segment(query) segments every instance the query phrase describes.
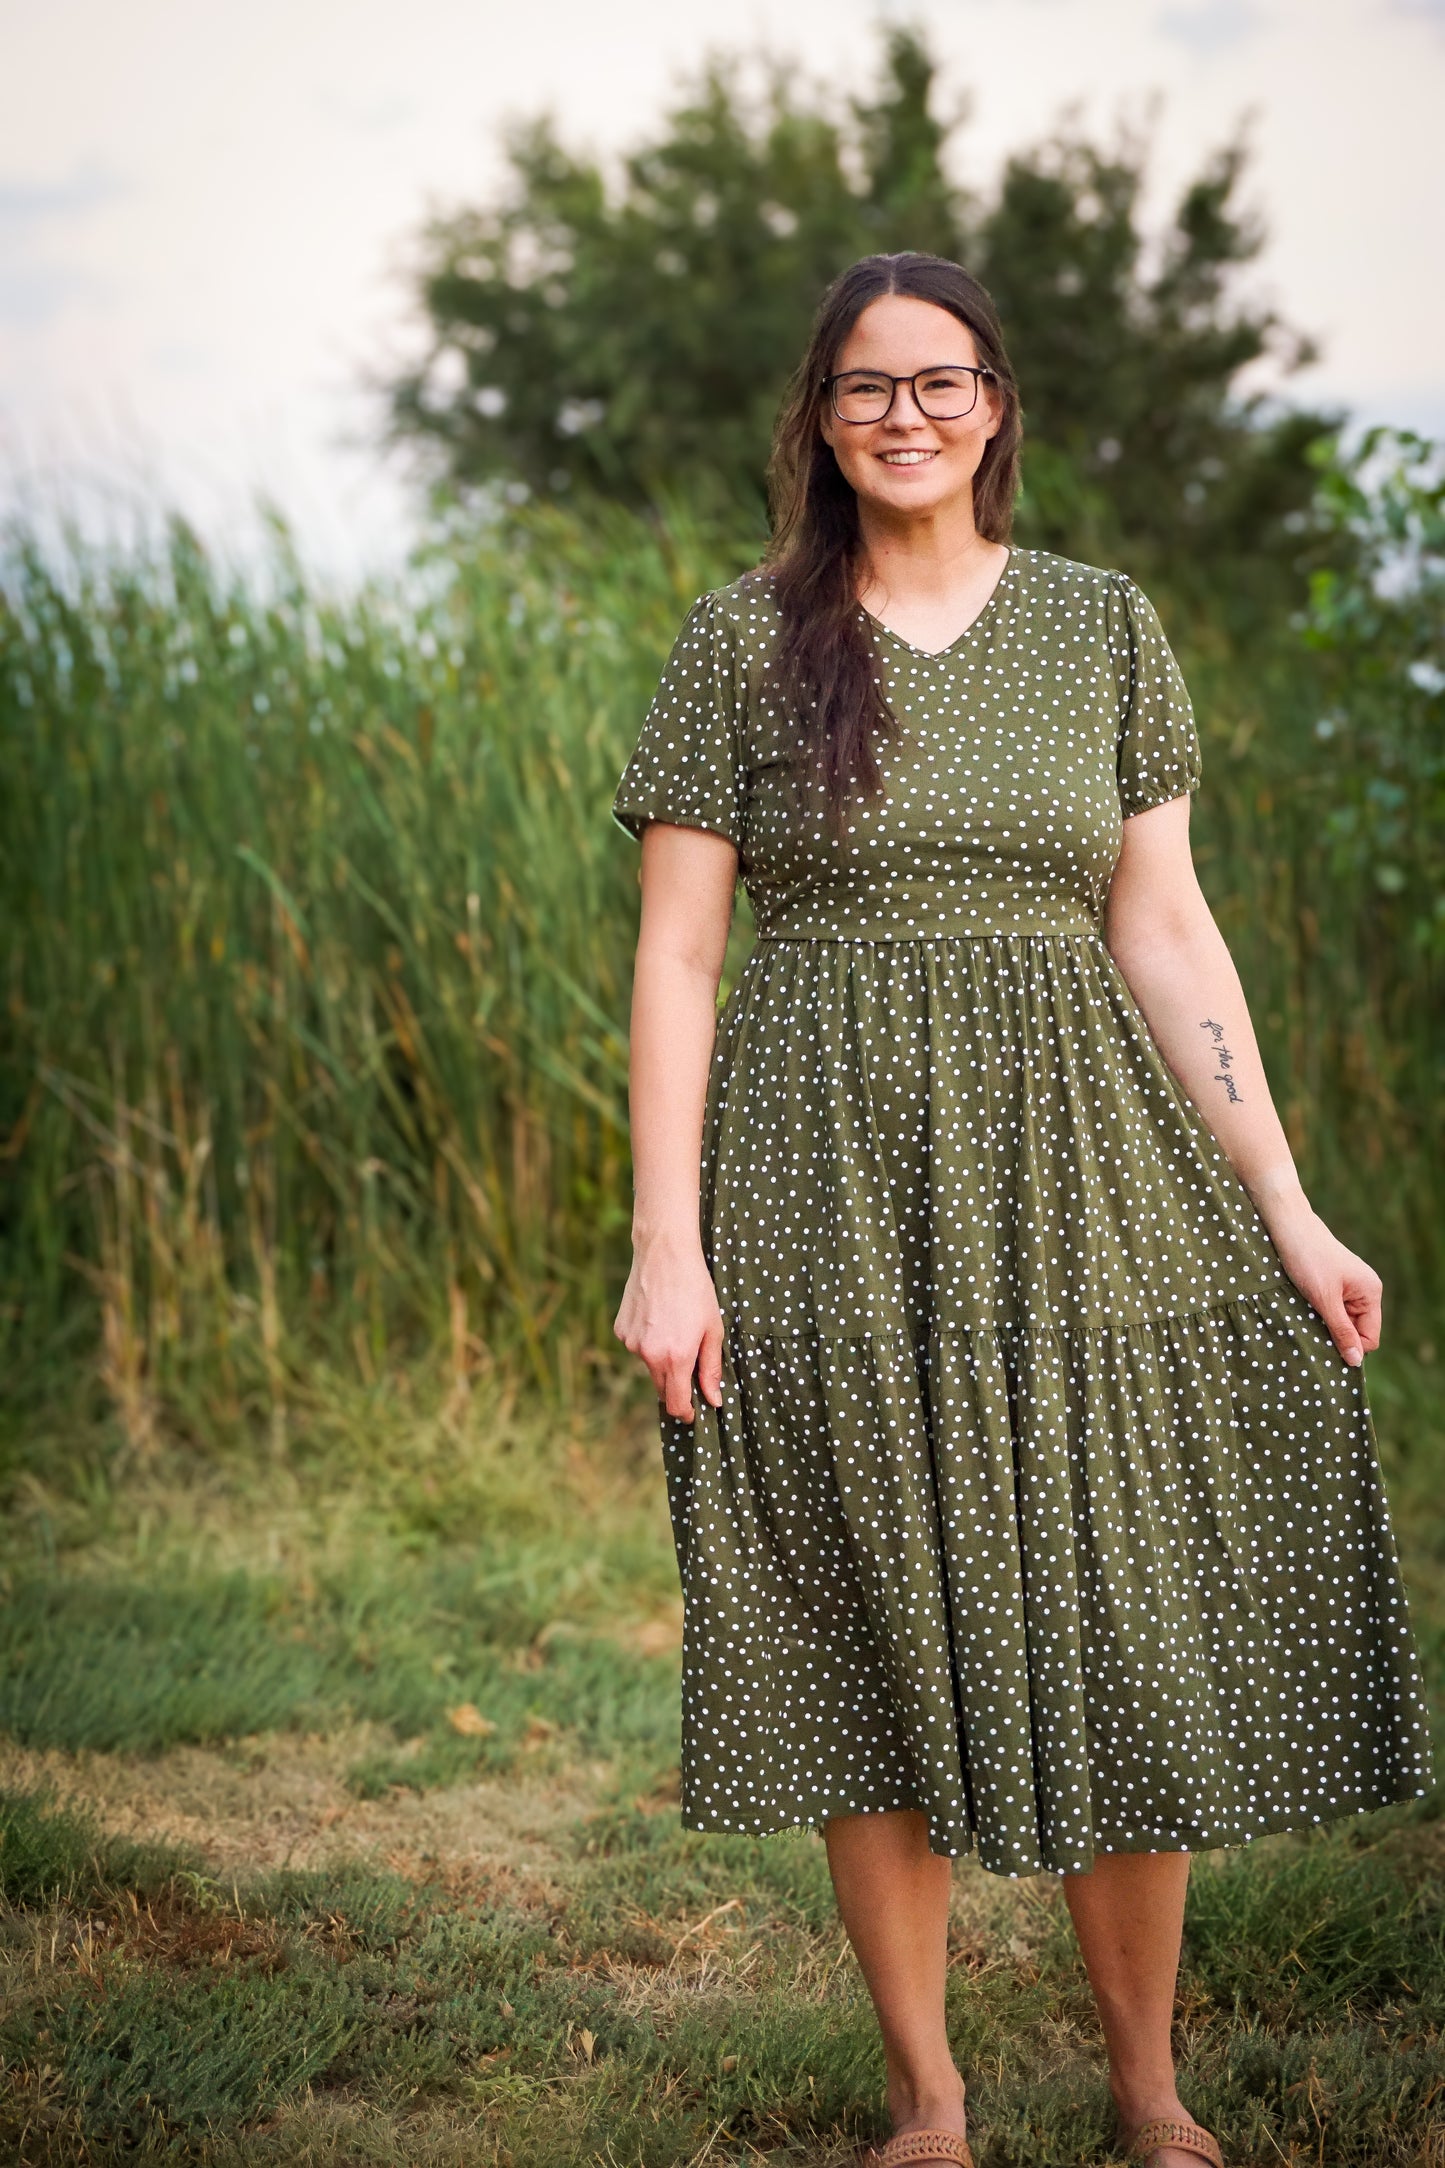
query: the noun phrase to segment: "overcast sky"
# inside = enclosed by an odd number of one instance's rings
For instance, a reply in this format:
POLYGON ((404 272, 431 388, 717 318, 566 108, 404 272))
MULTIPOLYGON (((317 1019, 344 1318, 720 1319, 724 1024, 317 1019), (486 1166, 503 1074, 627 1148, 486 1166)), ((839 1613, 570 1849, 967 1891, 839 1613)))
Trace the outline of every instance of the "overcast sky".
POLYGON ((261 487, 291 514, 310 560, 341 577, 397 556, 409 534, 406 488, 361 441, 372 413, 358 392, 361 373, 415 352, 400 264, 423 215, 484 194, 499 178, 498 122, 549 108, 571 141, 613 153, 646 131, 710 44, 745 49, 766 39, 840 94, 877 81, 880 20, 896 13, 926 26, 943 69, 941 104, 967 96, 971 115, 953 147, 957 178, 987 192, 1005 155, 1046 135, 1070 105, 1098 138, 1155 111, 1151 209, 1158 211, 1246 116, 1254 149, 1245 189, 1272 236, 1248 283, 1323 345, 1324 357, 1294 391, 1445 436, 1445 294, 1439 273, 1445 189, 1445 0, 922 0, 899 10, 868 0, 796 0, 722 8, 696 0, 549 1, 406 0, 0 0, 0 494, 142 490, 184 505, 211 534, 236 538, 261 487))

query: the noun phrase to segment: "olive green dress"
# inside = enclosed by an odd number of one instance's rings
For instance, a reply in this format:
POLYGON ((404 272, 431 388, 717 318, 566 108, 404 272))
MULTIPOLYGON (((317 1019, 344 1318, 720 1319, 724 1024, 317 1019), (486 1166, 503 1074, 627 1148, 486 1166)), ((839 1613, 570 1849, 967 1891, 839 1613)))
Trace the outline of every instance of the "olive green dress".
POLYGON ((763 1833, 856 1812, 922 1809, 933 1849, 1008 1875, 1087 1870, 1097 1852, 1222 1847, 1425 1793, 1431 1776, 1425 1704, 1364 1384, 1288 1276, 1247 1191, 1165 1061, 1099 931, 1124 817, 1197 788, 1201 761, 1189 696, 1152 605, 1128 575, 1017 547, 981 616, 946 650, 928 654, 864 615, 904 739, 879 750, 888 795, 831 839, 814 800, 794 840, 786 784, 797 728, 776 692, 777 606, 761 573, 701 596, 688 614, 613 800, 613 819, 634 837, 650 819, 713 830, 736 844, 758 938, 720 1014, 704 1120, 700 1232, 725 1323, 722 1406, 659 1419, 684 1600, 682 1817, 691 1829, 763 1833))

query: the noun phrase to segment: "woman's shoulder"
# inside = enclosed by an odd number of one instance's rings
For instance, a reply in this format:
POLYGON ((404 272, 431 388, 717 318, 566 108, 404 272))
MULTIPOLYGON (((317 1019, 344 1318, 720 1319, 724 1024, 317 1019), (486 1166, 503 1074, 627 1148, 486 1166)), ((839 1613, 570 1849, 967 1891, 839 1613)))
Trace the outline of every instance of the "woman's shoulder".
POLYGON ((719 659, 727 653, 742 661, 767 658, 781 630, 782 620, 771 573, 757 567, 720 586, 701 592, 690 607, 686 622, 695 636, 707 638, 719 659))
POLYGON ((1097 565, 1046 549, 1017 547, 1015 553, 1022 561, 1022 567, 1040 592, 1066 591, 1076 596, 1089 595, 1104 598, 1121 593, 1133 585, 1130 575, 1117 568, 1097 565))
POLYGON ((707 603, 714 618, 731 626, 740 632, 774 630, 781 622, 773 573, 762 567, 754 567, 728 583, 707 591, 700 600, 707 603))

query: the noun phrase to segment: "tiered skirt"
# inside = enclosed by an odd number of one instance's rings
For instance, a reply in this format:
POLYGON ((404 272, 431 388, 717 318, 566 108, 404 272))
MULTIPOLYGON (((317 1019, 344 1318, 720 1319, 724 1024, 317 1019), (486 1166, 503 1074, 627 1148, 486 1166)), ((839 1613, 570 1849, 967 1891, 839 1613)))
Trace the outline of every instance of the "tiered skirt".
POLYGON ((1009 1875, 1088 1870, 1097 1852, 1225 1846, 1423 1794, 1431 1783, 1427 1712, 1365 1386, 1285 1271, 1252 1201, 1167 1065, 1098 933, 759 940, 719 1018, 703 1136, 702 1235, 725 1325, 722 1407, 695 1396, 695 1420, 659 1416, 684 1602, 682 1813, 686 1827, 763 1833, 845 1814, 914 1807, 926 1814, 931 1847, 1009 1875))

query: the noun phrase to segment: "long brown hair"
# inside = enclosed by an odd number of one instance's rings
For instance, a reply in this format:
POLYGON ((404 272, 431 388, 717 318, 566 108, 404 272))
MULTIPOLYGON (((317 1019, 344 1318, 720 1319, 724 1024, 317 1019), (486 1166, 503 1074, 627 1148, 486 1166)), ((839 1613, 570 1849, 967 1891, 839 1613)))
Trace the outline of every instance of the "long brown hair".
POLYGON ((1003 412, 1000 427, 988 441, 972 485, 977 532, 992 541, 1010 540, 1022 430, 1019 394, 992 299, 977 279, 950 259, 914 251, 863 257, 834 279, 819 302, 808 346, 790 382, 778 415, 767 472, 772 537, 754 576, 770 582, 784 622, 776 659, 780 687, 802 719, 801 766, 823 782, 827 815, 837 833, 851 799, 875 800, 884 788, 874 748, 901 730, 883 694, 871 634, 857 610, 855 586, 863 548, 856 498, 819 426, 827 395, 823 384, 859 315, 874 300, 893 293, 919 298, 946 309, 972 332, 980 363, 994 371, 1003 412))

